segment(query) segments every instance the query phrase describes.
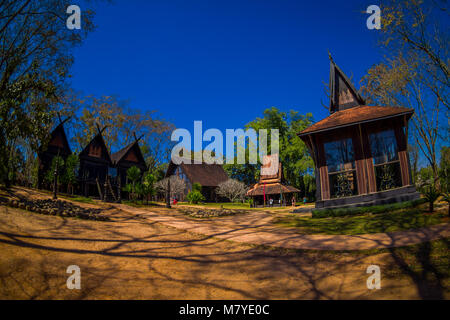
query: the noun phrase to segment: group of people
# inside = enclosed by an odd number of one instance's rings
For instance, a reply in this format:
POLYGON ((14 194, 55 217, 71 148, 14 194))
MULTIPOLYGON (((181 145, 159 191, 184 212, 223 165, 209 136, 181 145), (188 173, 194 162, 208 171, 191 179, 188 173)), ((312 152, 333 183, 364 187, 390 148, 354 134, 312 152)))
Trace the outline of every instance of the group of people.
MULTIPOLYGON (((274 201, 272 198, 269 198, 269 206, 272 207, 273 207, 274 201)), ((295 197, 292 197, 292 206, 295 207, 296 205, 296 201, 295 197)), ((303 197, 303 204, 305 205, 307 202, 307 198, 305 197, 303 197)), ((280 205, 281 207, 281 201, 279 198, 278 202, 280 205)))

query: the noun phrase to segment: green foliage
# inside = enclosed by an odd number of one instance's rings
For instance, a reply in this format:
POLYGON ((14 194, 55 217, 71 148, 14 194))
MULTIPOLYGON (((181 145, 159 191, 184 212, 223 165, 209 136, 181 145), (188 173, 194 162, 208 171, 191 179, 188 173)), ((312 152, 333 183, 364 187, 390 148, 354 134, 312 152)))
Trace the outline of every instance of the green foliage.
POLYGON ((79 165, 79 159, 77 155, 76 154, 72 154, 67 157, 61 178, 61 182, 67 185, 69 190, 70 188, 73 195, 73 188, 74 186, 77 182, 77 177, 79 165))
POLYGON ((440 151, 441 158, 440 161, 440 180, 441 190, 446 193, 450 193, 450 147, 447 147, 443 146, 440 151))
POLYGON ((127 171, 127 175, 128 181, 129 179, 132 183, 136 183, 139 180, 141 176, 141 172, 139 168, 135 166, 131 166, 127 171))
POLYGON ((156 180, 155 176, 149 172, 147 172, 144 176, 141 185, 141 190, 140 188, 141 194, 146 198, 147 204, 148 202, 148 198, 155 194, 156 194, 156 189, 154 183, 155 185, 156 180))
POLYGON ((125 186, 124 191, 128 192, 130 196, 133 200, 136 200, 139 193, 138 191, 141 191, 141 183, 140 185, 139 181, 141 178, 141 170, 135 166, 131 166, 127 171, 127 178, 129 182, 125 186))
POLYGON ((303 234, 330 234, 334 235, 345 234, 365 234, 387 232, 391 232, 415 229, 438 224, 443 222, 444 215, 441 213, 436 213, 429 215, 424 215, 422 210, 418 208, 404 208, 397 212, 381 212, 375 216, 370 214, 353 216, 343 216, 319 219, 297 216, 299 215, 287 215, 276 217, 273 222, 284 227, 297 228, 303 234))
MULTIPOLYGON (((48 184, 52 185, 54 181, 55 168, 56 169, 57 168, 58 181, 59 179, 60 180, 61 175, 64 171, 64 159, 60 156, 57 156, 53 157, 52 162, 50 167, 45 174, 44 179, 48 184)), ((58 182, 59 185, 59 180, 58 182)))
MULTIPOLYGON (((296 134, 312 124, 312 114, 301 115, 300 113, 292 110, 288 113, 281 111, 275 107, 264 110, 263 118, 257 118, 246 125, 246 129, 252 128, 257 131, 261 129, 268 129, 268 153, 271 154, 270 138, 271 134, 269 129, 278 129, 279 133, 280 143, 279 147, 280 153, 280 160, 283 166, 283 172, 286 183, 300 189, 302 193, 301 196, 305 195, 304 181, 303 176, 312 176, 314 167, 313 161, 305 144, 296 134)), ((249 144, 247 143, 245 152, 246 164, 225 164, 224 168, 230 178, 235 179, 250 185, 257 182, 259 178, 260 165, 253 165, 249 164, 249 144)), ((315 190, 315 180, 311 179, 306 181, 309 191, 308 198, 313 198, 315 190)))
POLYGON ((67 18, 66 11, 69 1, 51 0, 44 1, 30 0, 0 2, 0 11, 3 18, 0 29, 0 49, 1 53, 0 74, 0 182, 10 185, 11 172, 16 170, 11 154, 18 147, 28 146, 36 153, 41 142, 47 140, 55 112, 59 107, 59 103, 64 100, 65 91, 70 68, 73 62, 72 50, 83 41, 88 32, 92 30, 92 19, 93 13, 87 6, 84 10, 83 23, 83 31, 75 33, 61 25, 67 18))
POLYGON ((197 204, 205 200, 205 198, 200 192, 196 190, 191 190, 187 195, 186 199, 187 199, 189 203, 193 204, 197 204))
POLYGON ((384 213, 401 209, 415 207, 426 202, 426 199, 416 199, 418 200, 402 202, 392 204, 380 205, 361 207, 341 208, 333 209, 312 209, 312 218, 320 218, 335 217, 348 216, 361 215, 369 213, 376 214, 384 213))
POLYGON ((430 183, 426 184, 420 188, 420 190, 425 199, 429 204, 429 212, 433 212, 434 210, 434 202, 438 199, 441 194, 436 188, 434 184, 430 183))
POLYGON ((202 187, 200 183, 193 183, 192 188, 193 191, 197 191, 201 193, 202 187))

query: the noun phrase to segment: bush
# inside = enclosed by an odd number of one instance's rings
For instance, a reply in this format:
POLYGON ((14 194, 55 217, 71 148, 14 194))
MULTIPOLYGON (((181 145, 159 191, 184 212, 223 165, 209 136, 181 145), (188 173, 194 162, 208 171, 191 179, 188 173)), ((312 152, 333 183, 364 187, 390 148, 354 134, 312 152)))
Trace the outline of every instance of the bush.
POLYGON ((360 215, 370 213, 375 214, 384 213, 401 209, 414 207, 427 202, 426 199, 416 199, 418 200, 402 202, 390 204, 361 207, 342 208, 332 209, 312 209, 312 218, 317 218, 336 217, 347 216, 360 215))
POLYGON ((199 191, 195 190, 194 190, 190 192, 189 192, 186 198, 187 199, 189 203, 196 204, 200 202, 205 200, 204 196, 199 191))

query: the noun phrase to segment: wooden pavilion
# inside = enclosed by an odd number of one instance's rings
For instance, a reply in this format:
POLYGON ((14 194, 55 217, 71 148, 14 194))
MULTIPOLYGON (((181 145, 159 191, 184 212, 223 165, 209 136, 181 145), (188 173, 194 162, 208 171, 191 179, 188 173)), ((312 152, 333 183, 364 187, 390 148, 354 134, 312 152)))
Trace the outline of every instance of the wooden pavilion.
POLYGON ((64 123, 70 119, 68 118, 63 121, 59 117, 59 123, 51 133, 49 142, 48 142, 47 146, 41 146, 38 152, 38 188, 44 188, 44 177, 47 172, 51 167, 52 161, 55 156, 60 155, 64 160, 72 153, 64 128, 64 123))
POLYGON ((261 170, 260 181, 247 191, 247 196, 253 198, 253 204, 255 207, 262 206, 269 206, 271 198, 273 206, 285 206, 291 204, 292 200, 300 190, 294 187, 285 185, 283 182, 282 166, 277 153, 276 155, 265 156, 261 170), (278 163, 278 170, 277 170, 266 175, 262 168, 268 168, 274 165, 272 163, 278 163))
POLYGON ((330 116, 310 126, 298 134, 308 147, 315 163, 317 194, 316 208, 370 205, 417 199, 419 195, 412 183, 409 159, 407 149, 408 121, 414 113, 413 109, 399 107, 377 106, 366 106, 364 100, 356 90, 351 82, 330 57, 330 116))

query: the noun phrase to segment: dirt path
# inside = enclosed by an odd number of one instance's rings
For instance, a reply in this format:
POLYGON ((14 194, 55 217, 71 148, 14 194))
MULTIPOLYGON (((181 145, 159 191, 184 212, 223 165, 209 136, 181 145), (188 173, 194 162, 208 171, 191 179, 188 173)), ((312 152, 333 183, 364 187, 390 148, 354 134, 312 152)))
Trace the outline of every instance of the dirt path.
MULTIPOLYGON (((335 254, 322 252, 298 252, 261 249, 207 236, 196 235, 160 224, 143 215, 131 215, 118 210, 108 212, 114 221, 108 222, 90 221, 52 216, 39 215, 16 209, 0 206, 0 298, 29 299, 261 299, 373 299, 381 298, 412 299, 424 297, 420 289, 409 276, 396 273, 400 270, 395 260, 388 253, 372 255, 335 254), (368 290, 366 286, 366 269, 371 263, 380 265, 383 275, 382 290, 368 290), (81 290, 69 290, 66 286, 66 267, 74 264, 81 268, 81 290)), ((439 290, 435 295, 441 298, 444 293, 439 290)))
POLYGON ((244 243, 294 249, 321 250, 334 250, 338 251, 349 250, 365 250, 407 246, 421 243, 450 236, 450 224, 446 223, 416 230, 385 233, 354 235, 309 235, 299 234, 297 230, 275 226, 271 222, 273 216, 263 212, 252 211, 244 215, 240 215, 209 219, 190 219, 185 216, 166 209, 156 208, 152 209, 131 207, 126 205, 116 204, 114 206, 129 213, 142 215, 150 219, 175 228, 228 240, 244 243))

